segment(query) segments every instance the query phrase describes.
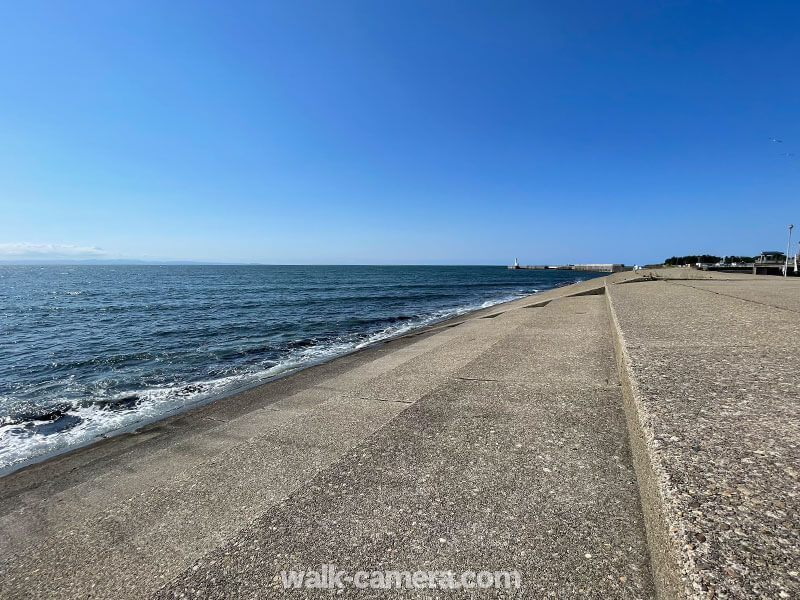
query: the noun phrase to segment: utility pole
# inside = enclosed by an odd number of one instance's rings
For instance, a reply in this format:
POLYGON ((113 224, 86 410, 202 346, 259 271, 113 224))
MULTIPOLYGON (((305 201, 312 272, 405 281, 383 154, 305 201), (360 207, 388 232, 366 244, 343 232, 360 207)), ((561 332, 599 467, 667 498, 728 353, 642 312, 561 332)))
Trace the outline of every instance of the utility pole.
POLYGON ((800 242, 798 242, 798 249, 795 255, 794 260, 794 275, 796 276, 800 275, 800 242))
POLYGON ((800 275, 800 264, 797 263, 800 261, 800 242, 798 242, 798 250, 795 255, 794 260, 794 275, 796 276, 800 275))
POLYGON ((788 228, 789 232, 788 235, 787 250, 785 260, 784 277, 788 277, 788 269, 789 255, 790 249, 793 224, 790 224, 788 228))

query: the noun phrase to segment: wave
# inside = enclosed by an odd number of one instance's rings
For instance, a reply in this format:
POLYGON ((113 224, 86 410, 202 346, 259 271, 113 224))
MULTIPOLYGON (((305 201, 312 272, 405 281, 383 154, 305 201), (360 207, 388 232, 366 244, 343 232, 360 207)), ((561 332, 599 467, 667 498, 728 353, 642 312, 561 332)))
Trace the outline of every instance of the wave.
MULTIPOLYGON (((184 380, 120 389, 119 381, 105 386, 102 381, 86 388, 88 397, 56 399, 37 409, 9 410, 11 398, 0 398, 0 406, 5 406, 7 416, 0 423, 0 471, 7 470, 25 461, 114 434, 264 382, 297 370, 311 366, 452 317, 538 292, 532 288, 521 288, 497 297, 447 307, 421 314, 405 313, 375 317, 350 317, 328 325, 335 327, 336 332, 324 332, 325 322, 309 322, 311 328, 321 332, 317 335, 300 336, 277 343, 258 343, 250 348, 203 351, 194 367, 206 359, 205 371, 183 374, 184 380)), ((71 363, 113 366, 139 360, 154 360, 154 354, 130 352, 71 363)), ((369 296, 347 295, 348 300, 388 299, 389 295, 376 294, 369 296)), ((434 294, 434 299, 453 298, 452 294, 434 294)), ((66 367, 71 364, 66 361, 58 366, 66 367)), ((431 295, 419 295, 428 301, 431 295)))

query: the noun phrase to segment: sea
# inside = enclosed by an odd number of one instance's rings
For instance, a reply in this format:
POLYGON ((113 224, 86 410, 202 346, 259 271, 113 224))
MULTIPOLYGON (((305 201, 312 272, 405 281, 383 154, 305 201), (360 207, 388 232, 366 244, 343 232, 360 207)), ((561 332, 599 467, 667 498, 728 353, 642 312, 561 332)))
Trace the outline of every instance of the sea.
POLYGON ((126 430, 210 400, 224 401, 226 395, 456 315, 597 276, 591 273, 551 270, 517 270, 488 266, 316 266, 150 265, 0 265, 0 473, 7 472, 31 461, 126 430))

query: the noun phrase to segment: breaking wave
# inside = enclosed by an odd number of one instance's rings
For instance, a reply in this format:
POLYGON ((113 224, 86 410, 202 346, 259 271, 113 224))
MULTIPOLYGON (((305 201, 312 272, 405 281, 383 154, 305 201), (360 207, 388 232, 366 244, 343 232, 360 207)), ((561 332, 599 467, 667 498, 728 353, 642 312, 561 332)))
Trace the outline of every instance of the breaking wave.
POLYGON ((0 311, 12 314, 6 331, 8 364, 0 364, 0 472, 11 470, 26 461, 105 437, 408 332, 459 315, 556 286, 562 282, 548 273, 540 275, 477 267, 449 268, 388 268, 319 267, 325 278, 304 284, 296 268, 175 267, 156 269, 144 267, 106 269, 95 267, 79 267, 69 273, 54 273, 65 288, 52 295, 53 281, 24 271, 3 275, 19 277, 25 301, 0 294, 0 311))

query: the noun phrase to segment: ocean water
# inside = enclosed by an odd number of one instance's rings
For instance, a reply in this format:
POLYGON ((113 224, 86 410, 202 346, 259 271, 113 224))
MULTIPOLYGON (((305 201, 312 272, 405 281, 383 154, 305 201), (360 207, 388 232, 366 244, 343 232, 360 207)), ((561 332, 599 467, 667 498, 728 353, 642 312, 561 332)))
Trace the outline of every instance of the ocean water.
POLYGON ((327 266, 12 266, 0 266, 0 471, 7 471, 32 458, 68 448, 232 392, 458 314, 592 277, 588 272, 509 270, 503 267, 327 266))

